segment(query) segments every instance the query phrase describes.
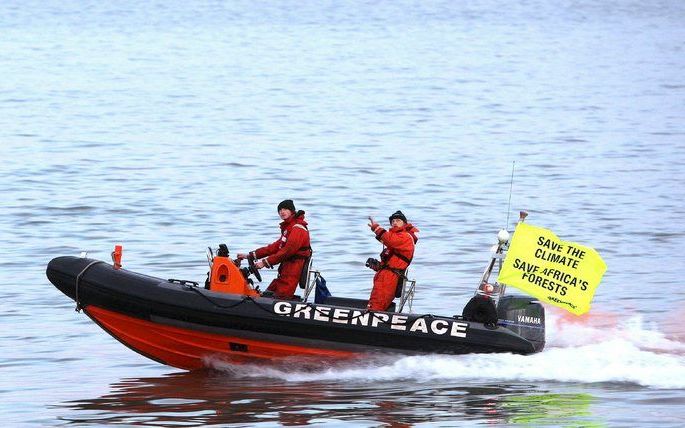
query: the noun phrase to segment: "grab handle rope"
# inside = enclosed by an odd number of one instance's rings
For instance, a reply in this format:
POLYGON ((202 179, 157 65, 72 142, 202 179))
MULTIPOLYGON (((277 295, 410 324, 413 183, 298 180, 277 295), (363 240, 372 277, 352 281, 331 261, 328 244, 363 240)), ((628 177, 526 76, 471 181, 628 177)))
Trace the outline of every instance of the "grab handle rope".
MULTIPOLYGON (((271 310, 264 308, 250 296, 247 296, 235 303, 230 305, 222 305, 220 304, 197 288, 189 285, 185 285, 183 286, 186 290, 194 292, 215 306, 222 309, 232 309, 246 302, 252 302, 257 308, 270 315, 276 315, 276 313, 271 310)), ((370 314, 372 318, 383 324, 391 325, 391 319, 384 320, 383 318, 377 316, 375 312, 374 312, 367 309, 356 315, 349 314, 346 318, 340 318, 350 321, 355 320, 365 315, 370 314)), ((327 316, 328 314, 319 310, 318 308, 308 303, 304 303, 304 306, 294 311, 293 315, 297 314, 309 307, 310 308, 320 315, 327 316)), ((416 318, 435 318, 435 315, 431 314, 425 314, 416 318)))
POLYGON ((80 281, 83 276, 87 270, 95 264, 106 263, 102 261, 97 260, 90 263, 76 276, 75 287, 75 300, 76 304, 75 311, 80 312, 82 308, 79 297, 79 289, 80 281))

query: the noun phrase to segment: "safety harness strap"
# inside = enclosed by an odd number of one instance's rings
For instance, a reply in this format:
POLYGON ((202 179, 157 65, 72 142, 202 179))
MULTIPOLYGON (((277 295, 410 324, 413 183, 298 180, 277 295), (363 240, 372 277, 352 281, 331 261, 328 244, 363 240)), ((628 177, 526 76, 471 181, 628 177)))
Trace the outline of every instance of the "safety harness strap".
POLYGON ((394 273, 403 278, 405 278, 405 275, 406 269, 403 270, 403 269, 392 268, 387 266, 380 266, 382 267, 378 270, 388 270, 394 273))
POLYGON ((409 264, 411 263, 412 259, 413 258, 409 258, 401 254, 392 252, 391 257, 394 256, 399 258, 405 262, 409 264))

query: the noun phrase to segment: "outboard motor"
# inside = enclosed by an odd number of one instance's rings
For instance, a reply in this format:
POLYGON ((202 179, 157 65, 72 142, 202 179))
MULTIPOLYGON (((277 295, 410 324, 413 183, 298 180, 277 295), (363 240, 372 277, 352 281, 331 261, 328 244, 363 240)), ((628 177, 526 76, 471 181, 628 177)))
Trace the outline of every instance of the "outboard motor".
POLYGON ((545 342, 545 317, 544 308, 541 303, 532 297, 514 296, 504 296, 499 299, 497 307, 498 324, 518 334, 532 343, 536 352, 540 351, 544 348, 545 342))
MULTIPOLYGON (((464 308, 463 318, 470 321, 482 322, 486 327, 502 326, 531 342, 536 352, 543 350, 545 343, 545 319, 544 308, 538 300, 532 297, 516 296, 505 296, 506 285, 495 281, 491 283, 489 279, 494 270, 500 270, 508 248, 510 234, 504 229, 497 233, 498 244, 492 247, 492 255, 490 261, 483 274, 475 295, 464 308)), ((520 212, 519 222, 523 222, 528 214, 525 210, 520 212)))

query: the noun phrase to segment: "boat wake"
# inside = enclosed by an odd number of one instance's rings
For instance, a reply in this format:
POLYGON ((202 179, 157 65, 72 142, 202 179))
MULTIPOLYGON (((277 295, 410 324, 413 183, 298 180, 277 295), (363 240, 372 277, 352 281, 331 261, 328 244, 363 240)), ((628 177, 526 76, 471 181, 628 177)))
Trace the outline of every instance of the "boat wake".
POLYGON ((685 388, 685 343, 658 330, 656 325, 646 325, 639 315, 627 318, 608 314, 572 318, 549 310, 547 318, 547 346, 543 352, 527 356, 507 354, 472 354, 455 356, 435 355, 399 357, 385 357, 362 362, 333 364, 327 363, 314 368, 310 363, 305 370, 299 363, 272 365, 229 365, 216 361, 210 363, 213 367, 239 377, 264 377, 281 379, 290 382, 339 381, 367 382, 400 380, 439 381, 467 380, 481 382, 538 381, 584 383, 620 383, 635 384, 658 389, 685 388))

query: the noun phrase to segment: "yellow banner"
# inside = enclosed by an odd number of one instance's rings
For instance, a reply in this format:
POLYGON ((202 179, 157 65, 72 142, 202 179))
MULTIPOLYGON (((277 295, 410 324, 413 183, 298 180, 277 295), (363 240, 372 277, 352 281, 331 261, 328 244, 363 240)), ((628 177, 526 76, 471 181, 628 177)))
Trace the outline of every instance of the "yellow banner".
POLYGON ((500 283, 514 286, 544 302, 561 307, 577 315, 581 315, 589 310, 591 301, 606 269, 606 265, 599 254, 592 248, 571 242, 562 241, 549 230, 519 222, 516 228, 505 259, 497 280, 500 283))

